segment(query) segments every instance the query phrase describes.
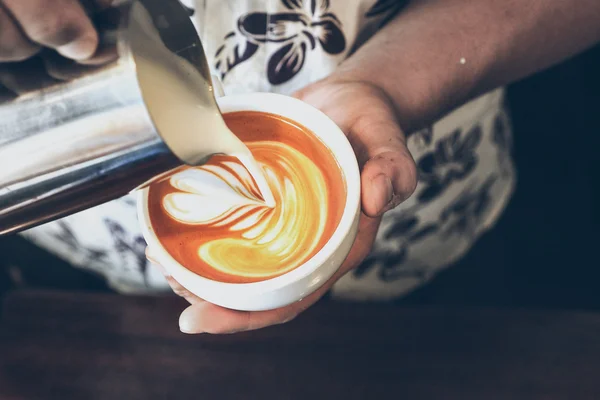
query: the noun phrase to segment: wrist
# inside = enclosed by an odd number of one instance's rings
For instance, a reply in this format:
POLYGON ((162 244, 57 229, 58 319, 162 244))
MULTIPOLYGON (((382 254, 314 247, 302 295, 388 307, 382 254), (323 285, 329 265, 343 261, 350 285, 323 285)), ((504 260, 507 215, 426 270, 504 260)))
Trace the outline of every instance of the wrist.
POLYGON ((443 10, 436 10, 440 2, 417 2, 375 35, 351 56, 341 64, 335 74, 340 79, 365 82, 382 89, 393 101, 398 118, 407 132, 413 132, 433 123, 457 107, 491 87, 485 86, 491 69, 498 54, 496 41, 488 40, 485 46, 474 46, 467 36, 469 29, 457 32, 445 24, 433 23, 443 17, 443 10))
POLYGON ((393 110, 399 125, 401 126, 404 132, 409 133, 419 129, 431 121, 424 121, 423 115, 431 113, 425 110, 426 104, 422 96, 425 91, 418 89, 414 83, 410 85, 406 83, 396 82, 392 84, 383 79, 375 74, 368 73, 365 69, 342 64, 339 70, 325 80, 330 83, 349 83, 362 85, 368 90, 374 92, 388 103, 393 110), (399 92, 404 93, 401 97, 395 94, 399 92))
POLYGON ((317 84, 330 85, 351 85, 356 87, 356 96, 362 96, 366 95, 375 96, 383 101, 393 113, 398 124, 404 132, 410 132, 410 127, 414 125, 414 120, 401 110, 398 106, 399 105, 385 85, 360 73, 360 70, 355 70, 351 68, 346 68, 342 65, 339 70, 337 70, 317 84))

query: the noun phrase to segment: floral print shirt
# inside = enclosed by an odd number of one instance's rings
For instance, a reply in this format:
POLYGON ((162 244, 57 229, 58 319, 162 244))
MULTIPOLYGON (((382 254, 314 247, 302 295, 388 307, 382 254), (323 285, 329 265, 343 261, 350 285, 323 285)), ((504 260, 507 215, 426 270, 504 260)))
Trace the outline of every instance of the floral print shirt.
MULTIPOLYGON (((358 268, 337 282, 333 289, 333 296, 356 299, 388 299, 403 295, 428 281, 440 270, 460 258, 497 219, 510 197, 514 186, 515 175, 511 155, 511 131, 509 118, 504 108, 503 91, 497 90, 467 104, 426 129, 408 135, 408 146, 418 165, 419 183, 415 194, 399 207, 385 215, 372 252, 358 268)), ((409 0, 183 0, 203 42, 214 74, 220 78, 227 94, 265 91, 289 94, 332 73, 340 63, 379 29, 403 10, 409 0)), ((23 236, 69 261, 75 266, 103 274, 114 288, 122 292, 135 293, 168 290, 163 277, 147 264, 144 254, 145 244, 137 225, 135 203, 130 195, 118 200, 25 232, 23 236)))

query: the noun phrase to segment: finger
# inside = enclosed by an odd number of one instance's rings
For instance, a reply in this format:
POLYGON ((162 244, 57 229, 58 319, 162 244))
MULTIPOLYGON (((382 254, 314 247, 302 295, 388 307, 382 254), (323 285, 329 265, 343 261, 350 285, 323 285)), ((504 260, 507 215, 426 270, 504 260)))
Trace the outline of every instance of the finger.
POLYGON ((51 86, 58 82, 48 75, 42 59, 37 56, 19 63, 10 63, 0 64, 0 83, 11 91, 19 95, 51 86))
POLYGON ((359 265, 367 255, 371 248, 380 220, 377 218, 373 219, 363 215, 360 221, 357 238, 346 260, 332 278, 316 291, 304 299, 291 305, 279 309, 266 311, 250 312, 231 310, 207 302, 188 307, 180 316, 180 330, 187 334, 204 333, 218 334, 225 333, 233 333, 259 329, 269 326, 287 323, 322 298, 333 285, 337 281, 349 271, 359 265))
POLYGON ((406 138, 397 120, 392 102, 388 99, 387 94, 378 88, 364 84, 358 84, 365 95, 364 100, 353 101, 348 108, 338 111, 335 117, 339 119, 357 156, 361 169, 361 200, 363 212, 368 216, 377 217, 395 207, 410 196, 415 190, 417 183, 417 175, 415 163, 406 145, 406 138))
POLYGON ((63 56, 77 60, 86 59, 92 56, 96 50, 98 43, 98 35, 95 29, 78 0, 31 0, 27 1, 19 0, 2 0, 5 6, 19 24, 21 29, 31 41, 55 49, 63 56))
POLYGON ((288 306, 273 310, 255 312, 231 310, 206 302, 202 304, 195 304, 190 306, 181 314, 179 322, 181 332, 191 334, 203 333, 218 334, 227 334, 260 329, 270 326, 284 324, 292 320, 323 297, 333 284, 343 274, 339 272, 329 281, 316 291, 304 299, 288 306))
POLYGON ((255 312, 239 311, 224 308, 207 302, 192 305, 182 312, 179 321, 180 329, 183 333, 192 334, 204 333, 217 334, 229 334, 260 329, 269 326, 286 323, 292 320, 305 308, 307 308, 319 299, 326 291, 326 289, 318 291, 302 302, 302 308, 299 303, 294 305, 275 310, 255 312))
MULTIPOLYGON (((100 42, 95 54, 92 57, 85 60, 78 60, 78 63, 85 65, 92 65, 97 66, 104 65, 116 60, 118 56, 117 41, 118 43, 118 30, 122 17, 120 9, 110 8, 97 13, 92 16, 93 23, 96 28, 100 38, 100 42)), ((104 0, 104 5, 99 4, 98 8, 106 8, 108 2, 104 0)), ((96 0, 97 5, 100 0, 96 0)))
POLYGON ((331 83, 325 80, 296 93, 295 96, 318 107, 334 121, 348 136, 362 170, 361 177, 362 190, 361 191, 363 212, 372 217, 376 217, 393 208, 411 195, 416 186, 416 166, 406 146, 405 137, 397 121, 393 105, 384 91, 374 86, 359 82, 337 82, 331 83), (324 102, 322 93, 325 93, 330 101, 324 102))
POLYGON ((0 4, 0 62, 9 62, 22 61, 34 55, 40 50, 40 46, 35 44, 26 38, 26 37, 21 31, 19 27, 12 18, 0 4))
POLYGON ((165 276, 166 280, 173 291, 176 295, 183 298, 187 301, 192 305, 206 302, 205 300, 197 296, 188 290, 184 287, 177 281, 171 276, 165 276))
POLYGON ((205 333, 216 334, 228 334, 261 329, 266 327, 288 323, 323 297, 331 287, 342 275, 342 271, 316 291, 304 299, 291 305, 274 310, 253 312, 231 310, 206 302, 202 304, 194 304, 189 307, 181 314, 179 322, 181 332, 191 334, 205 333))
POLYGON ((61 56, 57 53, 53 51, 46 51, 41 54, 46 70, 50 76, 59 81, 68 81, 84 76, 92 71, 100 68, 100 66, 89 65, 87 64, 83 65, 70 59, 61 56))
POLYGON ((17 94, 14 92, 5 87, 0 84, 0 104, 10 101, 17 97, 17 94))
POLYGON ((157 268, 165 277, 170 276, 170 275, 167 271, 157 260, 155 253, 150 247, 146 247, 145 254, 146 257, 150 264, 157 268))
POLYGON ((417 175, 415 163, 406 146, 404 135, 397 123, 392 112, 383 108, 356 121, 351 128, 349 137, 351 142, 363 160, 367 160, 364 164, 361 175, 362 195, 362 206, 364 213, 372 217, 379 216, 406 200, 415 190, 417 183, 417 175))
POLYGON ((82 65, 91 66, 102 66, 110 63, 117 60, 118 54, 116 46, 112 45, 101 45, 98 49, 96 53, 90 58, 85 60, 79 60, 78 64, 82 65))
POLYGON ((164 267, 158 262, 154 253, 148 246, 145 251, 146 257, 152 267, 157 269, 159 271, 164 275, 167 282, 175 294, 187 300, 191 304, 196 304, 201 303, 205 301, 192 293, 184 287, 172 277, 164 267))
POLYGON ((371 250, 373 246, 381 221, 381 217, 372 218, 363 213, 362 212, 360 219, 356 238, 351 250, 340 270, 341 275, 357 267, 364 260, 371 250))

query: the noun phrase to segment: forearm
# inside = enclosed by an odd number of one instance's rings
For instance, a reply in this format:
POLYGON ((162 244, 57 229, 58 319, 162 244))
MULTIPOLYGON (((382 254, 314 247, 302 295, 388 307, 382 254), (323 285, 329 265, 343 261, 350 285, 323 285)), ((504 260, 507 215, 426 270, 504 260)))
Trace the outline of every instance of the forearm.
POLYGON ((593 45, 600 40, 600 0, 413 0, 412 4, 341 65, 335 76, 340 79, 359 80, 369 82, 385 90, 394 101, 403 129, 411 131, 431 122, 466 101, 489 90, 516 80, 557 63, 593 45))

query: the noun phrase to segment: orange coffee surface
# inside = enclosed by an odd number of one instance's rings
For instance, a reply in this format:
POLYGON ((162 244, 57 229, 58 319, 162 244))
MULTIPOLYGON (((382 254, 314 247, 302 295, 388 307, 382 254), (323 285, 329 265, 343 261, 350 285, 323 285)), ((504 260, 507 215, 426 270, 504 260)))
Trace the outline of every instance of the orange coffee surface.
POLYGON ((307 129, 294 122, 271 114, 255 112, 238 112, 224 115, 227 125, 248 147, 263 170, 276 202, 275 208, 266 207, 255 182, 235 157, 215 156, 205 166, 179 169, 168 179, 151 185, 149 193, 149 209, 152 226, 165 249, 182 265, 200 275, 213 280, 234 283, 245 283, 270 279, 297 268, 317 253, 328 241, 340 222, 346 199, 346 186, 338 164, 330 150, 307 129))

